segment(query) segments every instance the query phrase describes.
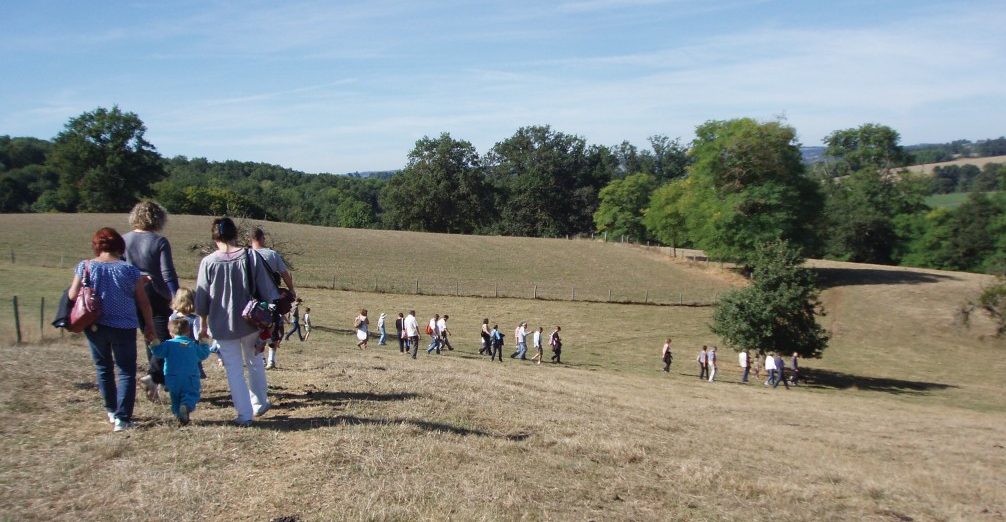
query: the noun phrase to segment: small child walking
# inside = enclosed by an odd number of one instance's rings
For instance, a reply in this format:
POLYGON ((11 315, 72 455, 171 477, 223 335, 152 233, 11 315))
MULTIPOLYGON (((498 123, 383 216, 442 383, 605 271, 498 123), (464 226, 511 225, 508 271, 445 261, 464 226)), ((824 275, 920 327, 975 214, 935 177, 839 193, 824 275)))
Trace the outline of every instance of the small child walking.
POLYGON ((543 329, 544 328, 540 327, 533 333, 533 344, 536 351, 535 355, 531 358, 532 362, 536 361, 539 366, 541 363, 543 352, 541 337, 542 337, 543 329))
POLYGON ((173 338, 153 348, 155 355, 164 359, 165 380, 171 399, 171 410, 182 425, 188 425, 190 418, 190 413, 195 410, 201 394, 201 386, 199 370, 199 362, 207 358, 210 352, 208 346, 192 339, 192 326, 186 317, 176 317, 169 320, 168 328, 173 338))
POLYGON ((358 348, 362 349, 366 349, 368 345, 369 335, 368 326, 369 328, 369 320, 367 316, 368 313, 366 309, 361 309, 360 313, 354 321, 354 327, 356 331, 356 335, 359 342, 357 344, 358 348))
POLYGON ((662 360, 664 364, 663 371, 669 373, 671 364, 673 359, 673 355, 671 349, 672 339, 668 337, 665 342, 663 346, 662 353, 662 360))
MULTIPOLYGON (((171 303, 171 307, 173 311, 168 320, 180 317, 188 319, 191 332, 190 336, 194 339, 198 337, 201 325, 199 317, 195 313, 195 306, 194 304, 195 294, 192 289, 185 287, 180 287, 176 293, 171 303)), ((202 380, 207 377, 200 360, 199 367, 199 373, 202 380)))
POLYGON ((310 307, 306 307, 305 312, 303 318, 303 325, 305 332, 304 337, 304 341, 307 341, 309 337, 311 332, 310 307))

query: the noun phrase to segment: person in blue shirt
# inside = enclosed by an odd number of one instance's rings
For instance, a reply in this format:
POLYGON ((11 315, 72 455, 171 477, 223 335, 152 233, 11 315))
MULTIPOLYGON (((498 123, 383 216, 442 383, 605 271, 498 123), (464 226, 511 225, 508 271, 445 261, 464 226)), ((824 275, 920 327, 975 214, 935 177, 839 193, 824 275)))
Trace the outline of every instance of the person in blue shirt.
POLYGON ((504 343, 504 334, 498 330, 498 325, 494 325, 490 335, 491 339, 491 344, 490 361, 497 357, 500 362, 502 362, 502 354, 504 343))
POLYGON ((164 360, 165 381, 170 395, 172 412, 183 426, 189 423, 189 414, 195 409, 201 394, 201 388, 199 364, 209 356, 210 350, 207 345, 196 341, 192 337, 192 326, 189 319, 184 316, 176 316, 169 321, 168 328, 173 338, 153 348, 154 355, 164 360))

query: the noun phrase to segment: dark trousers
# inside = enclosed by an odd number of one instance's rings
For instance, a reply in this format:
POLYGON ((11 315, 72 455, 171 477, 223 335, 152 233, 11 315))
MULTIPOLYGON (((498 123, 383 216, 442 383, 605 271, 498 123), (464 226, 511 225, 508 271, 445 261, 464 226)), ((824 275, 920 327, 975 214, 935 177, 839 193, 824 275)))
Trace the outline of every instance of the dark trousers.
POLYGON ((746 383, 748 380, 750 368, 749 366, 745 366, 743 369, 742 378, 742 382, 746 383))
POLYGON ((98 388, 103 400, 106 411, 113 412, 116 418, 123 421, 131 421, 136 393, 136 328, 124 329, 114 328, 98 324, 96 330, 87 329, 84 333, 89 343, 96 370, 98 388), (118 378, 114 375, 117 368, 118 378))
POLYGON ((406 352, 406 342, 405 338, 403 338, 401 330, 398 330, 398 334, 397 336, 401 354, 406 352))
POLYGON ((553 349, 553 355, 551 358, 552 361, 557 363, 561 363, 561 349, 553 349))
MULTIPOLYGON (((168 329, 168 320, 172 312, 170 305, 170 300, 166 299, 154 290, 153 285, 149 282, 145 284, 144 289, 151 307, 154 331, 160 343, 171 339, 168 329)), ((151 349, 148 345, 145 350, 148 361, 148 373, 156 384, 164 384, 163 359, 154 356, 151 349)), ((142 314, 137 307, 137 315, 141 329, 145 328, 145 322, 142 314)), ((199 332, 193 332, 194 337, 199 332)))
POLYGON ((784 369, 777 369, 776 372, 776 379, 773 385, 773 388, 776 388, 780 382, 781 382, 787 390, 789 388, 788 384, 785 379, 785 374, 784 369))
POLYGON ((708 377, 708 367, 706 363, 699 363, 698 362, 700 371, 699 374, 699 379, 703 379, 708 377))
POLYGON ((419 336, 411 336, 407 339, 411 347, 411 354, 412 358, 416 359, 419 342, 419 336))
POLYGON ((671 366, 672 358, 669 353, 668 355, 663 356, 664 367, 662 371, 669 372, 670 366, 671 366))
POLYGON ((503 346, 493 343, 491 347, 490 356, 490 360, 492 360, 498 356, 500 362, 502 362, 502 358, 503 346))

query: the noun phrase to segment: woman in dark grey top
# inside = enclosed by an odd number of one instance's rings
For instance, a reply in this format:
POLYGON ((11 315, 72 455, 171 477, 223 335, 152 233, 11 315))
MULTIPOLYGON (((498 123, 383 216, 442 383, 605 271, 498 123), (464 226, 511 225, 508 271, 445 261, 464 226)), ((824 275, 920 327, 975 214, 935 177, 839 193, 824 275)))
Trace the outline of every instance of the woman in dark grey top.
MULTIPOLYGON (((141 273, 149 278, 144 289, 151 307, 154 330, 158 339, 162 342, 171 338, 167 328, 168 320, 172 312, 170 304, 173 297, 178 288, 178 278, 174 267, 170 244, 166 238, 159 233, 165 226, 167 219, 167 212, 162 206, 152 200, 145 200, 136 204, 129 215, 129 224, 134 229, 123 236, 126 247, 123 259, 139 269, 141 273)), ((148 345, 146 351, 149 364, 148 375, 138 380, 151 401, 158 401, 157 384, 164 385, 163 362, 160 358, 154 357, 148 345)))

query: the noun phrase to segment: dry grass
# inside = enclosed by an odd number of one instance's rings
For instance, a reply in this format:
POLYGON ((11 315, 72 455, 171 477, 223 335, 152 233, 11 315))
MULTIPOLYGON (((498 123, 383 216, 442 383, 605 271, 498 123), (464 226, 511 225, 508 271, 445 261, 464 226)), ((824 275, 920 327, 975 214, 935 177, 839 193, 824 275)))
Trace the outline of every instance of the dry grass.
POLYGON ((1006 163, 1006 156, 991 156, 993 157, 969 158, 962 158, 949 161, 923 164, 906 167, 907 171, 925 174, 932 174, 937 167, 972 165, 981 168, 990 163, 1006 163))
MULTIPOLYGON (((707 331, 711 308, 650 306, 303 290, 317 328, 309 343, 288 342, 280 352, 280 369, 269 374, 275 409, 249 430, 225 425, 233 415, 221 370, 213 364, 193 426, 178 430, 165 406, 138 403, 139 430, 114 435, 103 416, 85 343, 77 336, 60 343, 0 348, 0 492, 0 519, 265 519, 295 515, 303 519, 607 520, 614 519, 673 520, 1002 520, 1006 511, 1006 464, 1002 341, 985 337, 990 324, 980 321, 967 331, 953 323, 953 310, 988 281, 988 276, 830 262, 812 262, 828 286, 823 295, 834 339, 821 361, 811 361, 813 383, 788 392, 738 384, 733 355, 723 352, 720 383, 701 383, 692 375, 694 352, 700 344, 717 341, 707 331), (386 347, 357 351, 346 332, 359 307, 390 313, 415 308, 422 320, 436 312, 449 313, 457 352, 411 360, 386 347), (512 327, 521 319, 536 325, 562 324, 566 341, 563 366, 489 362, 477 357, 478 327, 483 316, 501 324, 512 348, 512 327), (676 358, 671 376, 658 372, 660 343, 667 334, 675 337, 676 358)), ((64 287, 69 270, 0 262, 1 293, 44 295, 64 287)), ((614 248, 643 259, 630 267, 663 262, 683 274, 725 286, 735 281, 710 269, 676 265, 645 251, 614 248)), ((455 266, 454 258, 408 258, 415 272, 455 266)), ((557 271, 552 260, 529 258, 517 273, 557 271)), ((537 250, 549 241, 482 238, 537 250)), ((559 242, 591 249, 592 242, 559 242)), ((416 244, 428 235, 404 235, 416 244)))

